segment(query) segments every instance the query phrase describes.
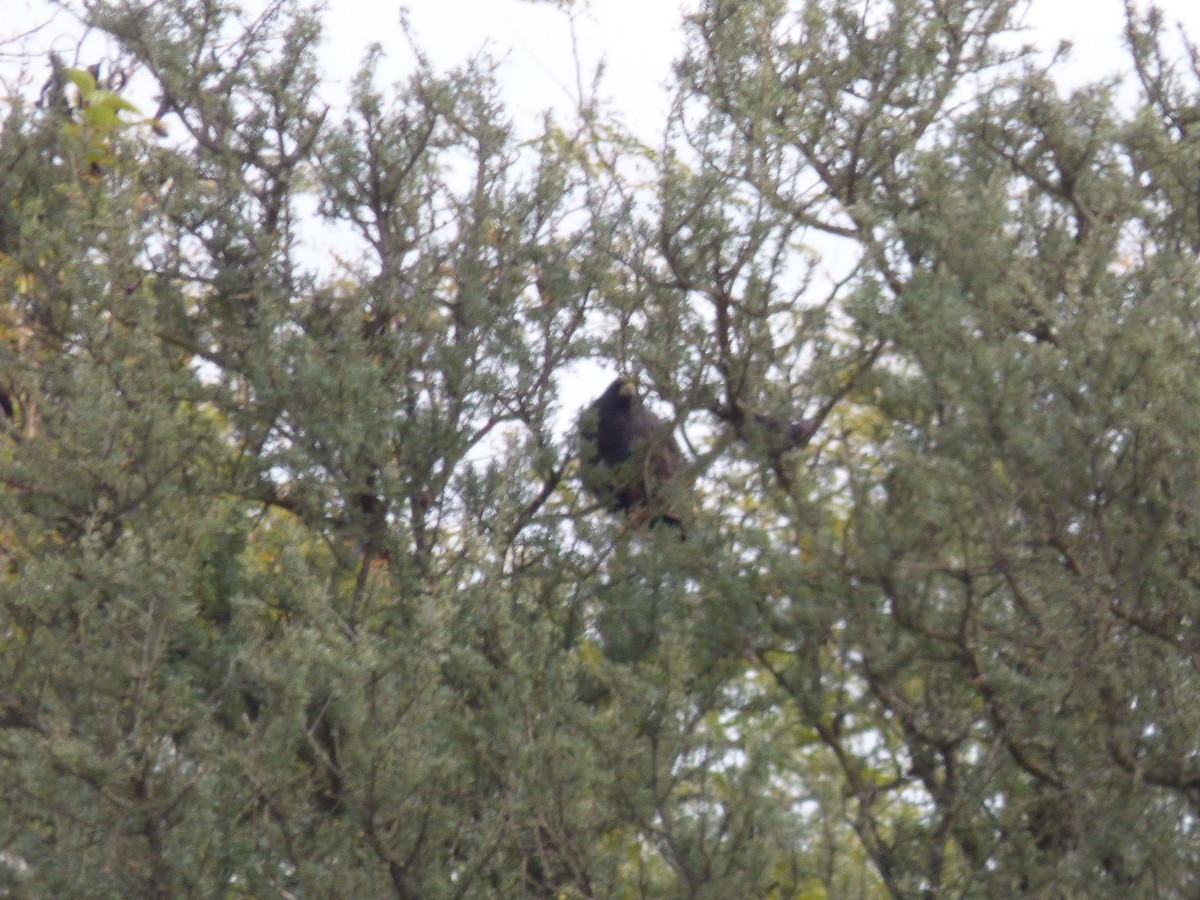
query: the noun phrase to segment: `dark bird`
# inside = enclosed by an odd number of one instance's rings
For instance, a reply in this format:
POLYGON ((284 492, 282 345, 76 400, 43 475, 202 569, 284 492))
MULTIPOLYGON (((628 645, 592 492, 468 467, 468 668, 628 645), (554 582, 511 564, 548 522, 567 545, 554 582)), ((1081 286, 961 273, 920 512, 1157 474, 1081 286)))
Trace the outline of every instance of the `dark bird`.
POLYGON ((624 511, 635 522, 664 523, 683 529, 681 520, 670 508, 670 482, 684 470, 685 460, 671 434, 671 426, 643 406, 633 379, 622 377, 615 380, 581 415, 579 425, 579 447, 581 479, 584 487, 613 512, 624 511))

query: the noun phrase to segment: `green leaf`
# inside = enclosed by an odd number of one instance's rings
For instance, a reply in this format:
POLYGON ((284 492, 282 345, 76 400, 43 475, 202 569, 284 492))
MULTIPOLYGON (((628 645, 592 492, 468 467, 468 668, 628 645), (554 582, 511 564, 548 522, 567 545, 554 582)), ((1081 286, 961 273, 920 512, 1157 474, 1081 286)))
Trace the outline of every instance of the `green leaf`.
POLYGON ((96 90, 96 79, 87 69, 70 68, 65 70, 65 78, 76 86, 85 102, 85 104, 96 90))
POLYGON ((94 91, 90 99, 90 104, 96 106, 103 106, 111 109, 115 112, 128 112, 140 114, 139 108, 130 101, 111 91, 102 89, 94 91))

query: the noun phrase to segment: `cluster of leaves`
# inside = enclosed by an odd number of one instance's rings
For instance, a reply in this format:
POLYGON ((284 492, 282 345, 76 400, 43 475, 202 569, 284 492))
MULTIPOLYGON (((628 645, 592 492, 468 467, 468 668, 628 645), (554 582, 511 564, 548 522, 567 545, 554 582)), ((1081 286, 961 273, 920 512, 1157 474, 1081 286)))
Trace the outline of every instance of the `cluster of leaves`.
POLYGON ((1064 96, 1030 51, 1013 49, 1014 1, 710 0, 691 18, 663 153, 646 154, 595 117, 524 140, 505 117, 493 65, 480 58, 442 74, 419 61, 403 84, 379 85, 372 52, 340 113, 319 101, 318 14, 280 0, 251 22, 218 0, 84 3, 79 15, 121 47, 120 70, 153 86, 166 135, 137 120, 121 85, 57 66, 40 104, 10 97, 0 138, 0 800, 0 891, 40 895, 513 897, 1190 896, 1196 892, 1200 706, 1196 701, 1200 454, 1197 90, 1162 48, 1162 22, 1130 14, 1128 38, 1142 92, 1128 111, 1102 86, 1064 96), (689 540, 627 527, 578 498, 557 398, 573 363, 602 353, 640 372, 690 434, 704 434, 689 540), (775 432, 805 406, 823 424, 804 453, 775 432), (623 179, 632 153, 658 170, 647 189, 623 179), (821 259, 849 260, 833 283, 821 259))

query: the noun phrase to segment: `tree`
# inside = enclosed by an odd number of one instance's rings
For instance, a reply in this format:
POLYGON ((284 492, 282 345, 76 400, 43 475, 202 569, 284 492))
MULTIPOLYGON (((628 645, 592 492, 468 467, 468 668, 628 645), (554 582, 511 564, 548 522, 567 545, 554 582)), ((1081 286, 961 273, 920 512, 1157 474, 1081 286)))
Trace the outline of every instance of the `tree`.
POLYGON ((506 119, 493 65, 480 57, 441 74, 417 58, 407 82, 378 85, 372 51, 341 113, 321 102, 317 13, 281 0, 251 21, 220 1, 125 2, 77 8, 120 52, 100 70, 51 65, 40 103, 12 93, 0 137, 0 389, 8 401, 0 432, 0 884, 13 895, 522 897, 1189 896, 1196 894, 1198 526, 1197 208, 1194 75, 1168 53, 1159 17, 1128 13, 1138 100, 1121 104, 1110 84, 1065 94, 1035 53, 1012 42, 1015 2, 707 2, 688 19, 675 108, 658 153, 621 134, 595 105, 529 139, 506 119), (686 543, 666 529, 633 529, 581 494, 572 436, 555 427, 560 387, 575 361, 599 354, 637 373, 662 421, 674 423, 696 489, 686 543), (130 101, 140 89, 159 107, 145 120, 130 101), (850 260, 834 281, 822 275, 821 258, 850 260), (628 174, 649 163, 653 184, 628 174))

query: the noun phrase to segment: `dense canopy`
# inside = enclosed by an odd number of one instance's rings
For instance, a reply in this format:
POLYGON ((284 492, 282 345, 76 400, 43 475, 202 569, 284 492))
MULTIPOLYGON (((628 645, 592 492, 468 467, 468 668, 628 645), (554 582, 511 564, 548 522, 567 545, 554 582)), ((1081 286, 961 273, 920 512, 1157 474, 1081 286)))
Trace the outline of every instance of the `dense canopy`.
POLYGON ((94 39, 60 58, 0 56, 0 390, 8 401, 0 418, 0 894, 43 897, 752 898, 1188 898, 1200 895, 1200 180, 1200 89, 1193 61, 1158 16, 1130 9, 1124 82, 1062 88, 1051 56, 1026 47, 1016 0, 702 0, 680 24, 686 39, 663 134, 635 139, 598 94, 580 97, 578 115, 524 124, 507 114, 497 66, 481 56, 439 72, 413 47, 390 50, 410 73, 397 85, 379 79, 383 50, 369 50, 347 97, 320 70, 321 10, 282 0, 249 18, 224 0, 66 1, 94 39), (624 427, 607 432, 612 388, 596 411, 594 455, 571 427, 598 389, 578 383, 598 363, 634 373, 660 418, 630 393, 624 427), (630 522, 640 516, 686 516, 687 540, 630 522))

